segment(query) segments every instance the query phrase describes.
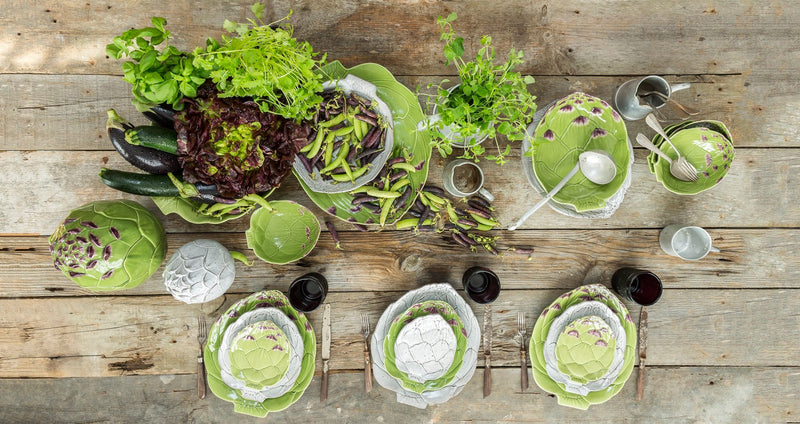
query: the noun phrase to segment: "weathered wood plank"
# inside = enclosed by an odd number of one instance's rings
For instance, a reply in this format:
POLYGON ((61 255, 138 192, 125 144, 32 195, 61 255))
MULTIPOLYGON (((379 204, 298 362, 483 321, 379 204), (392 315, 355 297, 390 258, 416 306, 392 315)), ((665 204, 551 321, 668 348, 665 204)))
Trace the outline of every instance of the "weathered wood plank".
MULTIPOLYGON (((90 75, 58 75, 0 74, 0 90, 7 95, 0 98, 0 150, 113 150, 105 132, 106 110, 114 108, 124 117, 140 124, 147 122, 130 103, 129 85, 118 76, 90 75)), ((692 89, 675 94, 676 99, 703 111, 703 118, 721 120, 730 127, 737 147, 779 147, 800 146, 800 135, 794 122, 793 105, 800 102, 800 83, 794 80, 768 81, 737 75, 718 76, 703 75, 699 76, 666 76, 672 82, 692 82, 692 89), (768 131, 764 131, 764 116, 770 116, 768 131)), ((611 100, 617 86, 631 77, 567 77, 541 76, 531 89, 537 96, 540 107, 573 91, 584 91, 611 100)), ((399 80, 413 90, 418 86, 427 93, 427 84, 440 81, 443 77, 399 76, 399 80)), ((632 135, 637 132, 652 133, 641 121, 627 124, 632 135)))
MULTIPOLYGON (((603 75, 654 73, 685 74, 761 72, 789 75, 800 58, 793 47, 800 13, 788 0, 765 3, 729 3, 716 7, 687 0, 677 2, 670 8, 653 7, 650 3, 572 1, 568 2, 533 2, 518 0, 504 3, 503 7, 477 0, 453 3, 394 1, 390 2, 326 1, 274 1, 267 6, 266 20, 280 19, 292 10, 297 38, 309 40, 318 51, 327 52, 329 57, 349 64, 380 62, 399 74, 439 74, 455 72, 444 63, 435 17, 454 11, 460 15, 455 28, 465 36, 468 52, 477 48, 480 34, 491 35, 501 57, 512 47, 526 52, 525 73, 603 75)), ((23 0, 7 2, 1 25, 0 73, 43 73, 120 74, 120 63, 105 57, 104 45, 127 28, 148 26, 152 15, 167 17, 177 47, 189 50, 202 45, 207 37, 219 37, 224 19, 243 21, 249 17, 250 1, 212 2, 168 2, 148 1, 120 3, 96 2, 41 2, 34 8, 23 0)))
MULTIPOLYGON (((735 161, 728 176, 718 187, 694 196, 681 196, 670 193, 658 183, 646 166, 646 151, 637 148, 633 170, 633 182, 620 209, 611 218, 603 220, 585 220, 568 217, 544 207, 525 223, 526 228, 549 229, 592 228, 660 228, 670 223, 682 221, 705 227, 800 227, 800 204, 796 200, 800 191, 797 169, 800 157, 799 149, 738 149, 735 161)), ((71 209, 94 200, 120 198, 136 199, 152 210, 157 210, 149 199, 121 193, 104 186, 97 175, 101 167, 134 169, 113 152, 39 152, 9 151, 0 153, 0 196, 8 204, 17 207, 0 209, 0 233, 50 234, 71 209)), ((519 157, 513 157, 502 167, 483 161, 487 188, 495 194, 498 218, 505 228, 541 198, 526 182, 519 157)), ((189 225, 173 214, 163 220, 168 232, 244 231, 249 225, 249 219, 245 218, 215 226, 189 225)), ((324 215, 299 188, 295 179, 290 176, 272 198, 294 200, 312 208, 320 218, 324 215)), ((442 160, 432 160, 428 182, 440 185, 442 160)))
MULTIPOLYGON (((51 75, 8 74, 0 76, 0 91, 8 94, 0 99, 0 150, 112 150, 105 131, 106 110, 114 107, 120 114, 136 123, 147 123, 130 104, 129 85, 116 76, 90 75, 51 75)), ((703 111, 702 118, 721 120, 730 127, 736 147, 795 147, 800 145, 800 134, 795 123, 798 118, 795 107, 800 101, 800 84, 795 80, 777 80, 737 75, 709 75, 687 76, 666 76, 672 82, 692 82, 692 89, 674 94, 676 99, 703 111)), ((631 77, 572 77, 540 76, 531 91, 537 95, 540 107, 573 91, 584 91, 610 100, 617 86, 631 77)), ((425 93, 428 83, 440 81, 443 77, 398 76, 399 80, 413 90, 420 86, 425 93)), ((653 134, 641 121, 628 123, 629 132, 633 135, 638 132, 653 134)))
MULTIPOLYGON (((195 316, 202 308, 182 304, 168 296, 130 297, 115 296, 100 298, 87 297, 52 299, 1 299, 0 308, 4 313, 0 320, 0 378, 33 377, 97 377, 133 374, 187 374, 196 372, 195 357, 197 352, 195 316)), ((660 303, 649 309, 648 365, 707 366, 800 366, 795 342, 800 336, 800 315, 796 314, 798 289, 746 290, 695 290, 673 289, 669 285, 660 303), (776 323, 780 323, 781 331, 775 331, 776 323)), ((327 300, 332 304, 332 355, 330 366, 336 370, 363 368, 359 312, 368 312, 374 323, 388 305, 403 293, 397 292, 360 292, 355 296, 351 293, 330 293, 327 300)), ((519 360, 519 348, 515 340, 517 311, 524 311, 533 320, 564 290, 505 290, 493 305, 494 322, 493 363, 499 366, 515 366, 519 360)), ((221 313, 220 302, 202 306, 212 319, 221 313)), ((320 329, 321 312, 316 311, 309 314, 313 327, 320 329)), ((240 297, 231 295, 225 302, 225 307, 240 297)), ((483 308, 477 308, 478 320, 482 320, 483 308)), ((633 318, 638 315, 638 307, 631 310, 633 318)))
MULTIPOLYGON (((635 382, 633 377, 615 397, 603 404, 592 406, 588 412, 557 406, 556 400, 533 384, 525 393, 518 391, 519 371, 514 369, 494 369, 495 383, 490 397, 482 399, 482 380, 477 374, 457 397, 446 403, 421 410, 396 403, 394 394, 376 384, 371 394, 363 392, 363 378, 360 373, 333 374, 330 379, 330 396, 324 404, 319 402, 319 378, 315 378, 299 401, 284 411, 270 414, 267 419, 290 423, 322 422, 329 423, 464 423, 528 423, 583 422, 590 416, 593 423, 645 422, 650 423, 698 422, 729 423, 795 422, 800 411, 796 393, 800 368, 711 368, 703 367, 661 368, 648 366, 646 395, 642 402, 634 402, 635 382)), ((209 394, 203 401, 196 398, 196 377, 191 375, 121 377, 100 379, 82 378, 21 380, 0 378, 0 422, 132 422, 261 423, 265 420, 234 413, 232 404, 209 394), (42 393, 47 393, 47 402, 42 402, 42 393)))
MULTIPOLYGON (((653 270, 670 288, 797 288, 800 277, 800 259, 792 253, 800 250, 800 231, 779 229, 759 230, 710 229, 714 244, 723 250, 697 262, 685 261, 663 254, 658 244, 658 230, 528 230, 502 234, 501 246, 532 246, 536 249, 530 261, 521 255, 507 253, 502 257, 495 257, 485 252, 472 255, 446 237, 425 233, 415 237, 409 232, 372 233, 342 232, 340 236, 344 250, 336 249, 329 235, 324 233, 314 251, 301 261, 283 266, 267 264, 257 259, 248 248, 243 234, 215 233, 169 234, 167 259, 179 247, 191 240, 209 238, 219 241, 231 250, 246 253, 255 263, 251 268, 237 262, 237 277, 228 295, 246 294, 268 287, 285 291, 293 279, 311 270, 322 272, 329 280, 331 292, 410 290, 422 284, 443 281, 458 284, 465 269, 473 265, 488 266, 498 273, 505 289, 568 289, 583 281, 608 283, 614 271, 621 266, 635 266, 653 270)), ((4 275, 0 288, 0 297, 31 297, 107 295, 82 289, 54 269, 45 237, 1 237, 0 242, 0 274, 4 275)), ((147 282, 134 289, 112 293, 116 296, 166 294, 160 268, 147 282)))

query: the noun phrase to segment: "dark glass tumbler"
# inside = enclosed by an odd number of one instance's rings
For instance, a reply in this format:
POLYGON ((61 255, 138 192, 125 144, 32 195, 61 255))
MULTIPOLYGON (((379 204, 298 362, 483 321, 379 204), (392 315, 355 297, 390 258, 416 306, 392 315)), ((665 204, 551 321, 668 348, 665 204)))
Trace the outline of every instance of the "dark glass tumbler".
POLYGON ((289 299, 292 306, 296 309, 303 312, 310 312, 314 310, 324 302, 328 291, 328 286, 327 281, 324 276, 316 272, 312 272, 299 277, 292 282, 289 288, 289 299))
POLYGON ((662 283, 659 277, 650 271, 633 268, 620 268, 612 275, 612 286, 615 291, 624 298, 643 306, 647 306, 655 304, 660 299, 663 290, 662 283))
POLYGON ((463 274, 462 283, 465 291, 469 298, 477 303, 486 304, 493 302, 498 297, 501 288, 499 278, 494 272, 487 268, 476 266, 470 268, 463 274))

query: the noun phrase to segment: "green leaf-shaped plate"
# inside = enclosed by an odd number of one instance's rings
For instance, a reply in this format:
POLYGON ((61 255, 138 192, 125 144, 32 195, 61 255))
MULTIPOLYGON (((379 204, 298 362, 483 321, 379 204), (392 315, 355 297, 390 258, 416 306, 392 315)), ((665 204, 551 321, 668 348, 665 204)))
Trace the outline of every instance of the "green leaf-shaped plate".
POLYGON ((284 294, 276 290, 257 292, 240 300, 233 305, 215 321, 210 330, 207 344, 204 349, 204 360, 207 373, 209 387, 215 395, 221 399, 234 403, 235 411, 241 413, 264 418, 268 413, 285 409, 300 398, 310 383, 315 371, 316 340, 314 332, 305 315, 293 308, 284 294), (244 313, 255 309, 269 307, 277 308, 287 315, 296 325, 303 339, 304 353, 302 363, 302 369, 292 389, 282 396, 258 402, 241 397, 239 391, 228 386, 221 380, 218 352, 226 328, 234 322, 244 313))
POLYGON ((616 176, 609 184, 599 185, 590 181, 579 171, 553 198, 556 202, 573 206, 577 212, 581 212, 605 208, 606 203, 621 187, 627 176, 632 157, 625 124, 617 112, 606 102, 596 97, 581 93, 574 93, 557 101, 545 115, 537 127, 531 144, 533 167, 537 179, 547 192, 553 189, 575 166, 581 153, 588 150, 602 150, 610 154, 615 162, 617 170, 616 176))
POLYGON ((466 346, 466 331, 460 318, 451 305, 443 301, 429 300, 413 305, 402 314, 395 317, 384 340, 384 350, 385 356, 384 363, 389 374, 400 381, 404 388, 419 393, 431 390, 438 390, 451 382, 462 365, 466 346), (414 319, 431 314, 439 314, 450 324, 457 341, 457 348, 453 362, 447 372, 440 378, 422 383, 410 379, 406 373, 399 370, 396 365, 395 346, 399 333, 405 325, 414 319))
POLYGON ((276 264, 286 264, 303 258, 313 249, 318 240, 320 232, 320 224, 318 219, 305 207, 293 201, 273 201, 269 203, 271 210, 261 207, 252 214, 249 227, 245 234, 248 247, 252 249, 258 257, 266 262, 276 264))
POLYGON ((627 309, 614 294, 609 291, 605 286, 597 284, 579 287, 562 295, 544 310, 536 321, 529 344, 529 354, 531 359, 534 379, 540 388, 557 396, 559 404, 585 410, 591 405, 605 402, 620 391, 632 372, 636 356, 637 333, 636 328, 627 309), (566 391, 563 384, 557 383, 550 378, 545 367, 544 346, 552 321, 569 307, 579 303, 592 300, 602 302, 612 310, 618 317, 625 331, 626 337, 625 357, 620 374, 612 384, 605 389, 591 392, 584 396, 566 391))
MULTIPOLYGON (((370 63, 361 64, 348 69, 339 62, 334 61, 321 68, 319 72, 325 75, 327 79, 337 79, 352 74, 377 86, 377 94, 391 109, 393 119, 394 137, 394 147, 389 159, 400 156, 404 147, 412 156, 412 164, 425 160, 422 170, 410 173, 411 187, 414 191, 405 208, 390 213, 386 221, 387 225, 395 222, 401 218, 413 204, 417 195, 427 178, 432 148, 429 142, 428 131, 416 131, 417 125, 425 116, 416 97, 408 88, 396 81, 393 75, 386 69, 378 64, 370 63)), ((314 192, 298 178, 302 187, 313 202, 328 213, 345 221, 366 224, 377 223, 379 216, 364 208, 355 212, 351 211, 353 196, 347 193, 331 194, 314 192)))
MULTIPOLYGON (((691 182, 679 180, 672 175, 669 170, 669 163, 652 151, 648 157, 648 163, 651 173, 655 173, 657 181, 661 182, 668 190, 676 194, 689 195, 696 194, 714 187, 722 180, 729 170, 734 158, 734 149, 730 132, 722 122, 709 120, 684 122, 669 126, 665 130, 676 147, 698 171, 698 182, 691 182)), ((673 159, 677 158, 677 153, 663 137, 656 135, 653 139, 653 143, 657 146, 668 156, 673 159)))

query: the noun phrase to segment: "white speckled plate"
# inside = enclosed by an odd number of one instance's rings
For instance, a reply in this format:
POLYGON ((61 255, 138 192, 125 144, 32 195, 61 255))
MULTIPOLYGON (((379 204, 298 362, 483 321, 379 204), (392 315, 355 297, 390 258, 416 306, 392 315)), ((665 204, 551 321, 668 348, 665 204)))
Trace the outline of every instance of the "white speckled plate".
POLYGON ((260 402, 270 398, 277 398, 288 392, 294 385, 300 373, 302 357, 304 352, 303 340, 296 326, 283 312, 275 308, 260 308, 245 313, 225 330, 218 354, 222 381, 230 387, 240 391, 242 397, 260 402), (246 386, 245 382, 231 375, 231 365, 229 357, 230 344, 234 337, 247 326, 262 321, 273 321, 286 335, 291 345, 289 366, 284 376, 274 385, 260 390, 255 390, 246 386))
POLYGON ((449 283, 427 285, 415 290, 410 291, 395 302, 388 306, 379 320, 371 339, 371 347, 373 354, 373 373, 377 382, 382 386, 397 393, 397 402, 425 409, 429 404, 442 404, 457 395, 471 378, 474 373, 477 363, 477 358, 481 340, 480 326, 472 310, 466 302, 449 283), (396 316, 404 312, 413 305, 423 302, 428 300, 440 300, 449 303, 454 309, 463 322, 467 337, 467 345, 462 365, 452 382, 438 390, 415 393, 404 388, 400 381, 391 376, 386 370, 384 359, 383 344, 393 320, 396 316))

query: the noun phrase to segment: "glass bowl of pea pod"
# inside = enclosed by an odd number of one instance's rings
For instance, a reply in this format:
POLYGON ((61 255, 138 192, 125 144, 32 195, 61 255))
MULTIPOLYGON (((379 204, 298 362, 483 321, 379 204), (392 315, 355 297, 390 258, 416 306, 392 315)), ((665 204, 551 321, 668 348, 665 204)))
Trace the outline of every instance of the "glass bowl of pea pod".
POLYGON ((377 94, 375 85, 351 74, 343 78, 323 83, 323 100, 315 117, 313 125, 313 133, 308 144, 297 154, 293 167, 294 172, 311 191, 322 193, 343 193, 351 191, 374 180, 387 161, 394 144, 393 122, 391 109, 377 94))

